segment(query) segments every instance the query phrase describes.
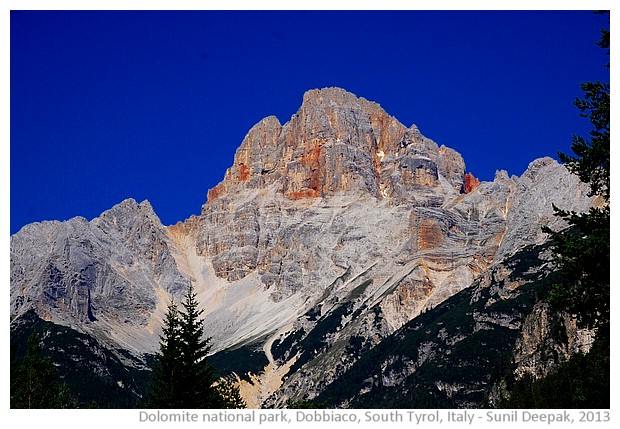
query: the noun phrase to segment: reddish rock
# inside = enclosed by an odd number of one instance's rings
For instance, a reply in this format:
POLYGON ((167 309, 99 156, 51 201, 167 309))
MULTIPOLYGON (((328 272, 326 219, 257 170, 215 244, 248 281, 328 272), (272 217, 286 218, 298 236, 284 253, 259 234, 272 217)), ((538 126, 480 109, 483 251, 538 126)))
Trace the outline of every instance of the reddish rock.
POLYGON ((424 250, 437 247, 441 245, 444 240, 444 237, 442 232, 441 227, 438 223, 431 219, 424 219, 421 224, 419 228, 418 237, 418 247, 420 250, 424 250))
POLYGON ((464 176, 463 188, 463 192, 466 194, 472 191, 478 187, 480 183, 480 181, 470 173, 466 173, 464 176))
POLYGON ((422 135, 414 124, 408 129, 388 114, 377 104, 337 88, 307 91, 298 112, 283 126, 275 116, 268 117, 256 124, 247 134, 222 182, 208 193, 210 201, 234 194, 244 189, 274 188, 290 199, 326 197, 339 193, 362 192, 379 199, 387 198, 396 204, 413 201, 417 204, 433 206, 439 204, 446 185, 453 187, 444 191, 457 194, 473 190, 473 176, 469 179, 467 188, 463 185, 465 165, 460 154, 453 150, 437 144, 422 135))
POLYGON ((207 201, 209 202, 214 200, 218 198, 218 197, 221 193, 222 188, 222 184, 220 183, 213 188, 208 191, 207 197, 207 201))
POLYGON ((316 142, 311 152, 301 158, 301 162, 310 172, 308 179, 309 189, 308 191, 297 192, 301 194, 307 193, 307 196, 320 196, 322 189, 321 183, 322 183, 323 170, 320 159, 322 154, 322 145, 316 142))
POLYGON ((243 163, 241 163, 238 168, 239 172, 239 182, 243 182, 247 181, 250 175, 250 171, 248 167, 243 163))
POLYGON ((285 194, 288 198, 293 200, 307 198, 311 198, 320 196, 320 194, 317 190, 311 189, 306 189, 308 190, 300 191, 288 192, 285 194))

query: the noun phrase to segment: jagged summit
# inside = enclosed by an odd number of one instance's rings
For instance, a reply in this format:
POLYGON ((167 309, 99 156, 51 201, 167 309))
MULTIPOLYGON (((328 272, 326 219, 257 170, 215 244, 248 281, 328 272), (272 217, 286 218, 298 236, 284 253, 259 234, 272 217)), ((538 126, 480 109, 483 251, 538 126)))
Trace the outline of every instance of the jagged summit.
POLYGON ((322 197, 339 193, 361 191, 377 198, 394 198, 401 200, 410 198, 414 187, 434 187, 442 185, 459 192, 466 189, 465 164, 458 153, 423 136, 415 125, 408 129, 376 104, 339 88, 306 91, 299 109, 284 126, 273 116, 263 119, 250 130, 235 155, 233 166, 227 170, 224 180, 208 192, 208 199, 212 200, 239 188, 261 188, 273 186, 289 199, 322 197))

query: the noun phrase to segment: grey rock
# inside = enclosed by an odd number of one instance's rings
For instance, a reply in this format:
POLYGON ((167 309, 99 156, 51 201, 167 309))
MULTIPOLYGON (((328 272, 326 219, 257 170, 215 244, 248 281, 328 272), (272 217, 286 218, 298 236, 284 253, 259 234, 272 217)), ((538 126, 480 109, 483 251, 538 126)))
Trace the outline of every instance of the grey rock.
MULTIPOLYGON (((263 346, 273 368, 255 376, 255 383, 266 383, 260 400, 278 404, 296 395, 314 396, 359 358, 346 347, 354 338, 366 347, 374 346, 420 314, 466 288, 506 258, 526 246, 544 242, 541 225, 558 226, 551 204, 581 212, 592 204, 585 187, 563 167, 548 157, 534 161, 520 178, 499 171, 493 182, 482 182, 465 194, 465 162, 455 150, 434 143, 413 126, 407 129, 376 104, 337 88, 307 91, 300 109, 284 126, 273 116, 260 121, 248 132, 222 182, 210 191, 200 214, 170 227, 163 226, 147 202, 125 201, 89 222, 84 218, 27 225, 11 238, 11 314, 14 318, 32 308, 44 319, 85 331, 138 353, 156 351, 162 318, 170 299, 180 300, 191 281, 204 311, 206 332, 212 338, 213 352, 249 344, 263 346), (271 346, 275 340, 299 336, 301 343, 331 315, 338 320, 325 328, 320 349, 284 381, 279 370, 296 362, 295 346, 274 359, 271 346), (330 369, 327 373, 312 372, 318 366, 330 369)), ((517 328, 516 322, 506 319, 500 323, 517 328)), ((397 383, 398 375, 393 375, 387 382, 397 383)), ((489 322, 480 318, 480 327, 489 322)))
POLYGON ((11 316, 16 317, 32 308, 45 320, 72 327, 121 344, 127 348, 141 352, 154 350, 153 333, 161 323, 162 296, 181 296, 188 286, 188 280, 179 274, 169 248, 170 237, 147 201, 139 204, 129 198, 90 222, 80 217, 64 222, 46 222, 30 224, 11 237, 11 316))

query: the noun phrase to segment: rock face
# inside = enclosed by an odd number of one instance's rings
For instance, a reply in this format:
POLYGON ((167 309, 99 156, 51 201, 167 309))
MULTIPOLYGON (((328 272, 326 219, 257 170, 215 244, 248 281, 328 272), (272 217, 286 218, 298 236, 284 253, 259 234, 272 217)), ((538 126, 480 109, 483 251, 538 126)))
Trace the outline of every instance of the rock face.
MULTIPOLYGON (((456 294, 422 315, 410 321, 375 347, 364 351, 350 368, 318 393, 318 401, 338 407, 365 408, 382 407, 408 408, 412 403, 421 408, 477 408, 486 403, 492 406, 501 406, 501 400, 511 393, 505 387, 528 374, 537 378, 545 375, 577 349, 587 351, 591 343, 590 332, 577 329, 566 315, 552 313, 540 299, 548 290, 547 281, 554 281, 555 271, 546 245, 524 247, 502 262, 495 264, 473 282, 472 286, 456 294)), ((348 354, 359 353, 359 343, 349 342, 348 354)))
POLYGON ((337 88, 308 91, 298 112, 283 126, 274 116, 262 120, 247 133, 221 183, 210 191, 200 214, 170 227, 163 227, 147 202, 125 201, 91 222, 82 219, 29 225, 11 237, 11 313, 14 318, 32 308, 44 319, 75 327, 139 352, 156 351, 161 318, 171 297, 179 299, 191 281, 205 310, 206 328, 216 353, 248 346, 264 350, 269 363, 263 374, 254 374, 252 392, 262 392, 248 403, 282 405, 289 398, 314 397, 360 358, 350 350, 365 350, 379 343, 420 314, 466 288, 496 264, 528 245, 543 243, 542 225, 558 226, 551 205, 582 212, 592 203, 584 186, 551 158, 536 159, 520 178, 499 170, 493 182, 480 182, 467 170, 460 154, 423 136, 415 125, 408 128, 389 115, 379 105, 337 88), (319 364, 326 372, 314 371, 319 364))
POLYGON ((152 349, 154 332, 158 330, 165 310, 167 297, 173 295, 182 296, 190 281, 179 273, 169 247, 170 237, 147 201, 138 205, 134 200, 126 200, 90 222, 82 218, 75 218, 65 222, 48 222, 29 224, 11 238, 11 315, 20 315, 33 308, 43 319, 91 333, 98 337, 112 340, 128 349, 141 352, 152 349))
POLYGON ((447 186, 459 192, 464 182, 464 162, 459 154, 424 137, 414 125, 408 129, 386 113, 379 105, 337 88, 308 91, 304 96, 302 107, 284 126, 273 116, 263 120, 252 128, 235 154, 234 164, 226 173, 224 181, 209 192, 209 202, 242 189, 262 189, 271 187, 291 200, 304 198, 327 197, 345 193, 364 193, 379 199, 386 198, 412 202, 420 197, 411 191, 418 188, 439 187, 438 194, 447 186))

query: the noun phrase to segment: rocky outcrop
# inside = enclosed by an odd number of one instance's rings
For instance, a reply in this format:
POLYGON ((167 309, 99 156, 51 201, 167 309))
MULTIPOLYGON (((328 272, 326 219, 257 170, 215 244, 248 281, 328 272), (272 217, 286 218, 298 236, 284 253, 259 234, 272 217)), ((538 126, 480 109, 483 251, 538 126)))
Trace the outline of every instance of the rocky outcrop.
POLYGON ((274 185, 276 190, 291 199, 332 196, 341 193, 364 192, 378 199, 396 194, 402 199, 409 199, 414 187, 434 187, 439 185, 439 174, 457 191, 463 187, 464 162, 459 154, 446 147, 439 148, 433 141, 424 137, 414 125, 408 129, 386 113, 379 105, 337 88, 308 91, 304 96, 302 107, 284 126, 273 116, 262 120, 250 130, 235 155, 233 166, 227 170, 224 180, 208 193, 210 201, 240 189, 264 188, 274 185))
MULTIPOLYGON (((576 328, 574 319, 551 312, 542 300, 549 289, 549 283, 557 280, 548 248, 543 245, 523 248, 504 261, 496 264, 475 280, 470 287, 447 299, 436 307, 409 321, 373 348, 365 351, 355 362, 342 370, 328 383, 316 392, 310 390, 309 398, 337 407, 365 408, 376 407, 409 408, 413 405, 424 408, 477 408, 484 404, 499 405, 501 398, 510 395, 505 379, 520 379, 526 373, 537 378, 546 375, 575 352, 587 350, 591 343, 591 333, 576 328)), ((346 354, 355 354, 354 347, 347 347, 346 354)))
POLYGON ((466 173, 464 176, 463 191, 464 193, 468 193, 472 192, 475 188, 477 188, 480 183, 478 179, 470 173, 466 173))
POLYGON ((158 329, 169 296, 180 296, 187 288, 188 280, 179 273, 169 246, 169 235, 147 201, 139 203, 129 198, 91 221, 78 217, 65 222, 43 222, 28 225, 11 238, 11 316, 15 317, 32 309, 45 320, 91 332, 97 336, 120 343, 123 347, 141 352, 154 350, 153 333, 158 329))
POLYGON ((526 374, 535 379, 540 379, 551 373, 562 363, 568 361, 570 357, 576 353, 587 353, 594 340, 594 331, 578 328, 575 319, 570 317, 566 314, 559 314, 551 310, 546 302, 539 302, 533 309, 524 322, 520 335, 515 343, 514 358, 515 368, 513 372, 516 380, 521 380, 526 374))

